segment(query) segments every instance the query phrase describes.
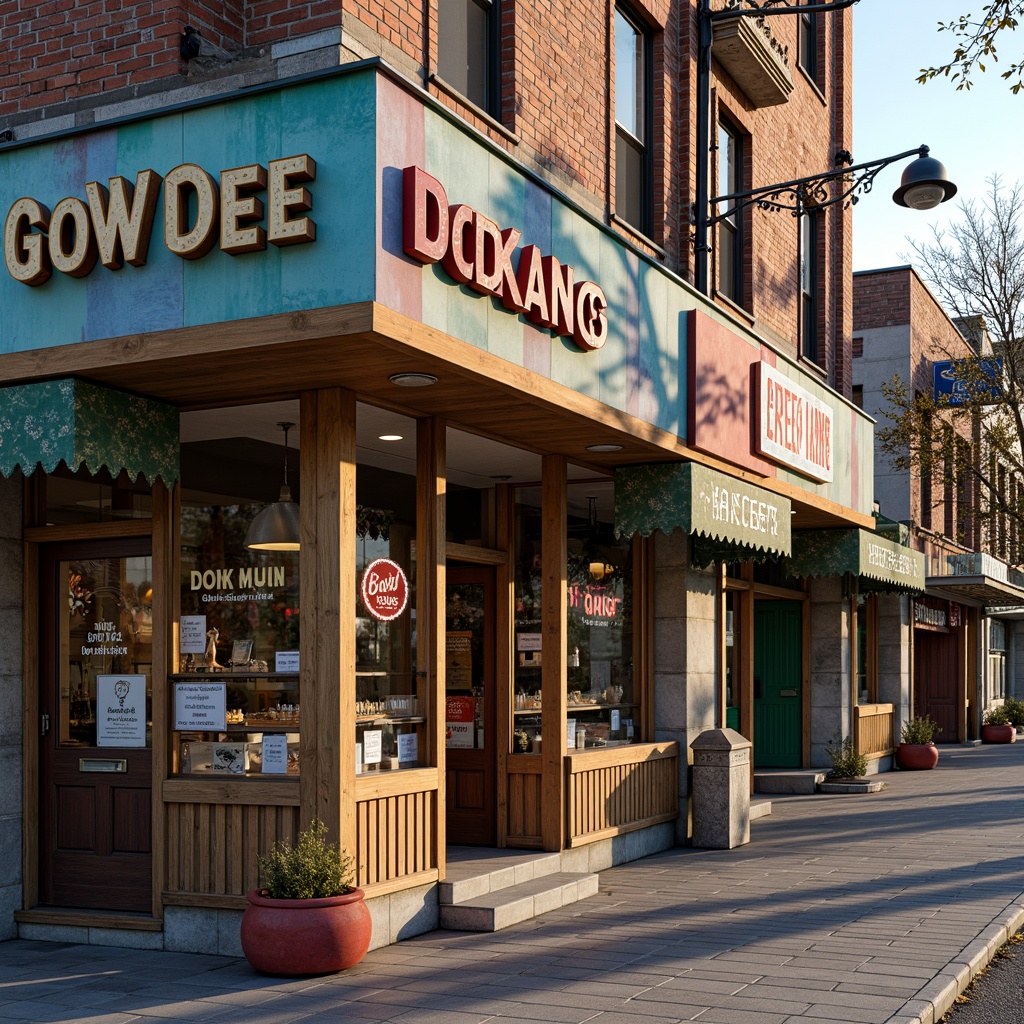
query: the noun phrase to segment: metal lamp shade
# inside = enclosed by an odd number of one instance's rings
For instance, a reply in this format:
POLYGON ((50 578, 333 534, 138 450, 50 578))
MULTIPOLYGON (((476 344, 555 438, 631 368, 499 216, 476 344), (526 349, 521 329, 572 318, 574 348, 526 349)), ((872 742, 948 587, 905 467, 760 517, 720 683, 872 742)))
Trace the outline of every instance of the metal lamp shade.
POLYGON ((953 197, 957 191, 957 186, 947 178, 946 169, 941 162, 929 156, 919 156, 906 167, 903 173, 900 187, 893 193, 893 199, 898 205, 921 210, 931 209, 953 197))
POLYGON ((251 549, 273 551, 299 551, 300 545, 299 506, 292 500, 289 486, 283 486, 279 500, 261 511, 251 523, 246 539, 246 546, 251 549))

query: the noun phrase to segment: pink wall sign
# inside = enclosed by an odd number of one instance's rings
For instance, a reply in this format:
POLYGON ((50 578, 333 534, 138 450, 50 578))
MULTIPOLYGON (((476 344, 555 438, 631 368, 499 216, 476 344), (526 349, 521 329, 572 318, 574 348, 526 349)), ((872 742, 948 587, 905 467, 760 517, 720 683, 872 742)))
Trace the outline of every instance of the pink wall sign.
POLYGON ((364 606, 371 616, 381 621, 388 621, 396 618, 404 611, 408 601, 409 591, 407 578, 401 567, 391 560, 382 558, 371 562, 364 571, 361 581, 361 595, 364 606))

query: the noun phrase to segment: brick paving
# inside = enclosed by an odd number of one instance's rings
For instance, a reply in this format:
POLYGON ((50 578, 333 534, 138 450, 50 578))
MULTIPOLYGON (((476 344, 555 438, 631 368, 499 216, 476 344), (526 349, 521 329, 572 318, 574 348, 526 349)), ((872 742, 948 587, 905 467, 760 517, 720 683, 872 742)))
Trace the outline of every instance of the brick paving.
POLYGON ((0 1023, 183 1021, 258 1024, 357 1022, 364 1024, 479 1024, 483 1021, 622 1024, 669 1024, 693 1019, 708 1024, 934 1024, 1024 918, 1024 742, 1005 746, 943 747, 939 768, 929 772, 887 774, 881 794, 773 798, 773 814, 754 823, 750 845, 731 851, 676 850, 602 872, 599 895, 493 935, 437 931, 370 953, 362 964, 338 976, 287 980, 257 975, 243 959, 18 940, 0 944, 0 1023))

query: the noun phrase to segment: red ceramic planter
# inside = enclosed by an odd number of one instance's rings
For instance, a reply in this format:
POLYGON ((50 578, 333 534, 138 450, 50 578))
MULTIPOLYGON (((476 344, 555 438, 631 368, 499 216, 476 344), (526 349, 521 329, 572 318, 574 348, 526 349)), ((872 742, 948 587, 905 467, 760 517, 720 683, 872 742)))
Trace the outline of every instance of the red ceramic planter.
POLYGON ((364 958, 371 940, 372 923, 362 890, 357 888, 339 896, 307 900, 273 899, 255 891, 246 894, 249 905, 244 913, 241 928, 241 944, 246 958, 256 970, 273 975, 295 976, 333 973, 355 965, 364 958))
POLYGON ((915 744, 902 743, 897 746, 895 755, 897 766, 904 770, 925 770, 934 768, 937 764, 939 759, 939 753, 934 743, 922 744, 915 744))
POLYGON ((1015 741, 1016 737, 1016 729, 1012 724, 1002 725, 992 725, 986 724, 981 726, 981 738, 984 743, 1010 743, 1015 741))

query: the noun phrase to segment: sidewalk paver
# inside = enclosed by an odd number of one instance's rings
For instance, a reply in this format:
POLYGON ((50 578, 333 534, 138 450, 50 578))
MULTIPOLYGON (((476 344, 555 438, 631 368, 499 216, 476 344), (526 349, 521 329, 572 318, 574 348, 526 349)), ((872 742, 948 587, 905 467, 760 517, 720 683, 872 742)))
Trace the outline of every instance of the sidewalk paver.
POLYGON ((881 794, 773 797, 773 814, 755 823, 750 845, 729 852, 680 849, 601 872, 599 895, 497 933, 433 932, 368 954, 365 962, 337 976, 303 979, 270 979, 232 958, 17 940, 0 944, 0 1023, 121 1024, 206 1021, 216 1024, 481 1024, 488 1020, 508 1024, 677 1024, 685 1020, 726 1024, 934 1024, 1024 919, 1024 743, 976 748, 943 747, 939 767, 930 772, 888 773, 881 794))

